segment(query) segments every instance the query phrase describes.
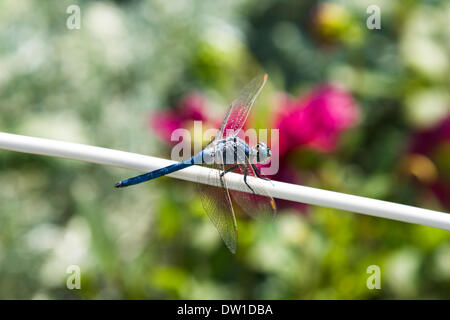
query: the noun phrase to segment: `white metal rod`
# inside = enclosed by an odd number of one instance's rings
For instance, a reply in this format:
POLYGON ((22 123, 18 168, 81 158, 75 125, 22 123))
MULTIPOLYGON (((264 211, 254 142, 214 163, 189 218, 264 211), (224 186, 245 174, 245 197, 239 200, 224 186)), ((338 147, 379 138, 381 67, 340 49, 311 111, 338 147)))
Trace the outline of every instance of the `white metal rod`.
MULTIPOLYGON (((275 198, 332 208, 405 222, 414 223, 442 229, 450 230, 450 214, 436 211, 394 203, 308 187, 280 182, 279 181, 266 182, 266 190, 275 198)), ((5 133, 0 132, 0 149, 71 159, 144 171, 151 171, 174 163, 174 161, 127 152, 79 144, 5 133)), ((174 178, 203 183, 207 183, 207 177, 211 169, 199 166, 193 166, 168 175, 174 178)), ((225 175, 228 186, 232 189, 244 191, 241 174, 230 173, 225 175)), ((111 181, 111 190, 114 190, 113 186, 115 181, 111 181)), ((250 182, 253 178, 249 176, 250 182)))

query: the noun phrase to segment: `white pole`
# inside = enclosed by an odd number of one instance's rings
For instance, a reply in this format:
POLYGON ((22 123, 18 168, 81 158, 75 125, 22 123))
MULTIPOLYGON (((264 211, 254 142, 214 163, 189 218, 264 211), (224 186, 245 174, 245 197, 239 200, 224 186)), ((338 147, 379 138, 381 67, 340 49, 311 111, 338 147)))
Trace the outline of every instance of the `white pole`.
MULTIPOLYGON (((424 225, 442 229, 450 230, 450 214, 394 203, 308 187, 280 182, 266 182, 266 189, 273 197, 298 202, 321 206, 400 221, 424 225)), ((175 163, 174 161, 127 152, 67 142, 24 136, 0 132, 0 148, 8 150, 77 160, 144 171, 151 171, 175 163)), ((199 166, 193 166, 168 175, 174 178, 203 183, 207 183, 207 178, 210 169, 199 166)), ((229 188, 243 191, 242 176, 234 173, 230 173, 225 175, 229 188)), ((117 191, 113 187, 115 181, 111 181, 111 192, 117 191)))

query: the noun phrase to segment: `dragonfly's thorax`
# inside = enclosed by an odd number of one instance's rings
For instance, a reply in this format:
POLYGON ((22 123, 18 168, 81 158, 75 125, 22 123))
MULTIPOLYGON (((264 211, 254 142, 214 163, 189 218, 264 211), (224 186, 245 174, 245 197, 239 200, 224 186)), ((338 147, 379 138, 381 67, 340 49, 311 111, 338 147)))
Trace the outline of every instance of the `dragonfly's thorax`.
POLYGON ((203 162, 206 163, 213 163, 212 162, 224 164, 242 164, 250 162, 251 163, 259 163, 266 162, 270 154, 270 149, 262 143, 260 143, 255 147, 251 147, 241 139, 237 137, 229 137, 229 138, 218 140, 213 143, 204 149, 203 154, 203 162))

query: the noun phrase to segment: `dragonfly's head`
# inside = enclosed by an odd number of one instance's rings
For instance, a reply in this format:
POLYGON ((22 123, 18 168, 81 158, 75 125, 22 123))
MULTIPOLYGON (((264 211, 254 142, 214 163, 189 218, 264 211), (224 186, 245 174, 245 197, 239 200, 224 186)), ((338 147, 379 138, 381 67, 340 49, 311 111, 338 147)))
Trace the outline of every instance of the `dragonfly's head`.
POLYGON ((260 142, 256 145, 257 155, 257 162, 260 163, 264 163, 268 161, 271 158, 272 154, 271 150, 265 143, 261 142, 260 142))

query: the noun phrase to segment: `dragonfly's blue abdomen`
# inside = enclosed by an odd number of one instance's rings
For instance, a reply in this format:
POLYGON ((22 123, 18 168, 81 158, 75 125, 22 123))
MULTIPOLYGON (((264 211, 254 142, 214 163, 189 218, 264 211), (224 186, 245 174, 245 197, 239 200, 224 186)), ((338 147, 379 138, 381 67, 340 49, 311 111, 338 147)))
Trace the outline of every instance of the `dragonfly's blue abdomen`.
POLYGON ((187 160, 131 178, 120 181, 114 186, 117 188, 125 187, 137 184, 157 178, 191 166, 195 164, 209 164, 216 162, 230 164, 235 164, 242 160, 242 153, 244 153, 246 157, 252 158, 253 153, 249 146, 239 138, 232 138, 234 139, 222 140, 212 146, 203 150, 194 156, 187 160), (223 159, 217 159, 217 156, 221 156, 223 159))
POLYGON ((194 156, 191 159, 181 162, 159 169, 150 172, 134 177, 120 181, 114 186, 117 188, 125 187, 137 184, 154 179, 158 178, 165 175, 169 174, 182 169, 192 166, 195 163, 193 162, 194 156))

